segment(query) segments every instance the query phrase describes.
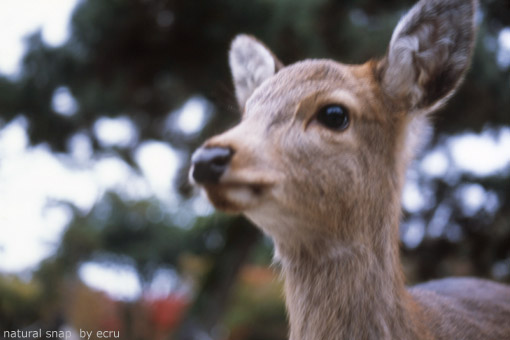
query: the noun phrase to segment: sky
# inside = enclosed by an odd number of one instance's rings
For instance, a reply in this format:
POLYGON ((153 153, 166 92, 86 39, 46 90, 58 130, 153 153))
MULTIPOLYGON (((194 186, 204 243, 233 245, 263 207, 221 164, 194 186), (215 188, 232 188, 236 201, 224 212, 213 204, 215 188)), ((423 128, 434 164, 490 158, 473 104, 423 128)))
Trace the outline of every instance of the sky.
POLYGON ((0 41, 2 48, 0 55, 0 72, 5 73, 12 74, 17 72, 19 68, 19 61, 23 54, 24 50, 23 38, 29 33, 32 33, 41 28, 43 38, 45 42, 53 46, 59 45, 63 43, 67 40, 69 32, 67 28, 71 12, 77 4, 79 0, 0 0, 0 41))
MULTIPOLYGON (((114 190, 126 196, 139 199, 155 196, 170 206, 176 204, 177 197, 172 186, 172 179, 182 156, 165 143, 157 141, 145 141, 135 150, 135 159, 142 170, 142 174, 136 173, 118 157, 112 156, 93 157, 91 143, 87 136, 78 134, 72 138, 70 155, 54 155, 45 144, 33 146, 28 144, 27 121, 19 117, 0 127, 0 229, 0 273, 20 273, 35 268, 40 261, 54 252, 64 231, 72 216, 70 209, 55 203, 62 200, 71 202, 83 213, 89 211, 105 191, 114 190), (80 167, 71 166, 71 160, 80 167)), ((427 204, 427 199, 418 185, 414 174, 418 172, 430 177, 454 176, 460 172, 469 172, 477 176, 510 171, 510 126, 496 130, 486 130, 480 134, 466 133, 450 137, 446 143, 429 152, 416 162, 403 192, 403 205, 409 212, 418 211, 427 204)), ((69 35, 68 24, 73 9, 80 0, 0 0, 0 73, 16 77, 24 50, 24 36, 40 29, 45 42, 55 47, 65 42, 69 35)), ((134 299, 142 293, 134 268, 96 263, 84 263, 78 272, 83 281, 93 288, 102 290, 119 299, 134 299)), ((94 133, 103 146, 135 146, 139 139, 136 128, 127 115, 114 118, 101 117, 93 126, 94 133)), ((179 111, 176 123, 182 132, 192 134, 202 127, 209 111, 208 102, 200 97, 192 97, 179 111)), ((490 195, 480 186, 472 185, 462 189, 458 199, 465 200, 466 209, 477 210, 490 201, 490 195)), ((72 115, 78 110, 77 104, 66 86, 55 90, 52 105, 56 112, 62 115, 72 115)), ((497 59, 501 67, 510 67, 510 28, 504 28, 499 36, 497 59)), ((424 235, 425 226, 416 220, 410 220, 403 235, 404 242, 410 246, 418 245, 424 235)), ((156 290, 170 289, 162 283, 175 281, 171 272, 163 271, 155 282, 156 290)), ((212 212, 210 205, 201 198, 197 198, 196 213, 205 214, 212 212)), ((438 214, 447 213, 439 209, 438 214)))

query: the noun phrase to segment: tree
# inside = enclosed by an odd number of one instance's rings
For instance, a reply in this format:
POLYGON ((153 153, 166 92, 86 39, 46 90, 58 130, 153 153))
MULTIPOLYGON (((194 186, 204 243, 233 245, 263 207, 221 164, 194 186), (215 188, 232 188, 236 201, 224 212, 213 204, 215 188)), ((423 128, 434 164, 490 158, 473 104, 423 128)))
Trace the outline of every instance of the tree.
MULTIPOLYGON (((143 142, 154 140, 163 141, 184 155, 176 181, 180 210, 189 209, 195 197, 187 181, 190 153, 206 138, 229 127, 240 118, 235 104, 226 57, 230 41, 237 34, 243 32, 255 35, 270 46, 285 64, 309 57, 332 58, 345 62, 362 62, 371 57, 383 55, 393 27, 404 9, 409 8, 413 1, 394 0, 382 3, 374 0, 346 1, 320 0, 238 2, 234 0, 196 1, 170 0, 119 1, 87 0, 80 3, 73 14, 70 40, 60 47, 47 46, 39 33, 30 36, 19 79, 0 77, 0 115, 5 123, 20 115, 26 116, 31 145, 47 143, 53 152, 64 155, 70 151, 69 139, 79 134, 91 141, 94 159, 106 154, 121 158, 137 172, 141 171, 134 155, 143 142), (102 117, 128 117, 136 128, 137 140, 129 145, 105 145, 95 131, 95 123, 102 117), (186 134, 176 126, 179 110, 186 101, 197 96, 205 98, 211 114, 199 133, 186 134), (55 94, 64 88, 76 102, 76 113, 62 115, 53 104, 55 94)), ((216 215, 191 218, 192 223, 182 223, 178 214, 163 212, 164 218, 156 222, 147 219, 147 211, 163 209, 157 198, 132 202, 114 193, 105 193, 90 213, 84 214, 76 209, 56 256, 45 263, 37 274, 47 287, 74 275, 79 264, 105 254, 125 257, 134 263, 143 282, 149 282, 155 270, 162 265, 179 269, 179 259, 186 253, 198 254, 213 262, 201 283, 195 304, 185 322, 208 332, 221 320, 221 312, 226 310, 237 272, 255 251, 262 249, 267 262, 269 248, 260 244, 261 235, 244 220, 216 215), (110 205, 110 213, 100 220, 98 211, 110 205), (210 236, 221 241, 211 248, 210 236)), ((424 175, 416 166, 416 182, 428 202, 419 210, 404 212, 409 223, 403 225, 403 234, 415 227, 424 234, 423 239, 412 247, 404 243, 404 254, 413 282, 454 273, 494 277, 510 281, 510 225, 509 168, 508 164, 502 171, 485 176, 453 169, 450 177, 424 175), (475 211, 467 209, 459 196, 470 188, 478 188, 495 202, 492 207, 485 205, 475 211)), ((499 127, 510 125, 510 67, 496 64, 497 37, 502 28, 510 24, 510 8, 501 1, 482 3, 483 16, 472 67, 462 88, 435 120, 436 131, 427 150, 445 150, 450 140, 448 136, 485 129, 495 135, 501 134, 499 127)), ((27 325, 27 318, 20 317, 8 327, 27 325)), ((39 316, 35 307, 32 320, 39 316)))

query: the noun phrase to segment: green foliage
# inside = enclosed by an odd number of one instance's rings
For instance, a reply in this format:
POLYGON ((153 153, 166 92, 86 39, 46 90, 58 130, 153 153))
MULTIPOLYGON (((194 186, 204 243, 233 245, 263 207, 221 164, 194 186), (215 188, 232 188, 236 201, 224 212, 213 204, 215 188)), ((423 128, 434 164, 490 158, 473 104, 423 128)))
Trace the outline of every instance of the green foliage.
POLYGON ((4 316, 0 320, 0 330, 13 329, 13 326, 20 325, 27 326, 36 318, 41 316, 41 310, 44 305, 43 303, 42 292, 39 282, 33 280, 28 282, 14 276, 0 276, 0 305, 0 315, 4 316))

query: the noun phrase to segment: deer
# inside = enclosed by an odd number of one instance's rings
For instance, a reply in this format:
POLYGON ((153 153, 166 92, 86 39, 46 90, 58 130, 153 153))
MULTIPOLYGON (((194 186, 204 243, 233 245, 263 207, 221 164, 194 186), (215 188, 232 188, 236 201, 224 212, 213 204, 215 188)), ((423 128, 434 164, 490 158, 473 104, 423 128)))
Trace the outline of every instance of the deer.
POLYGON ((276 260, 281 267, 291 340, 375 339, 430 340, 510 339, 510 286, 481 278, 445 278, 407 287, 399 257, 399 225, 401 217, 401 195, 407 168, 429 131, 431 114, 443 106, 459 87, 469 66, 475 40, 475 15, 479 4, 474 0, 419 0, 401 19, 395 27, 385 55, 360 65, 345 64, 325 59, 309 59, 285 66, 268 47, 250 35, 242 34, 234 38, 229 53, 229 60, 237 101, 242 112, 239 124, 209 139, 192 154, 190 173, 191 182, 200 188, 216 208, 227 213, 243 214, 273 240, 276 260))

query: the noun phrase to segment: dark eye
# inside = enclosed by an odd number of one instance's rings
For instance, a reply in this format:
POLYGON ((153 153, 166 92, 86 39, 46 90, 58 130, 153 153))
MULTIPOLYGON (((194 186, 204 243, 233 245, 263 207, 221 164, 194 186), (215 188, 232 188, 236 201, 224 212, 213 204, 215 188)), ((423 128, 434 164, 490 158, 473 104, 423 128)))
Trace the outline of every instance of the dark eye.
POLYGON ((346 129, 349 124, 349 118, 347 109, 342 106, 335 104, 331 104, 323 107, 319 110, 316 116, 317 121, 324 126, 333 130, 341 131, 346 129))

